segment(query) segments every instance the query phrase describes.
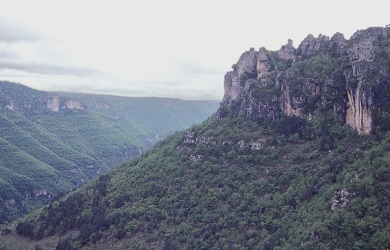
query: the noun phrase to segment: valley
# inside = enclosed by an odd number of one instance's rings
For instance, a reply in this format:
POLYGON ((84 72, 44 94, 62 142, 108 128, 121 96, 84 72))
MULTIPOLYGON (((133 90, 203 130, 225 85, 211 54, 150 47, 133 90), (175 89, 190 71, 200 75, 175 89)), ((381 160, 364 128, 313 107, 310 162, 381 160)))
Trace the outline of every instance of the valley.
POLYGON ((8 82, 0 82, 0 98, 2 105, 0 113, 0 141, 1 145, 0 160, 0 168, 1 198, 0 205, 2 212, 0 216, 0 223, 9 222, 70 190, 78 187, 105 172, 111 167, 138 156, 159 140, 174 132, 200 122, 216 110, 218 102, 198 102, 153 98, 145 99, 87 95, 68 94, 64 96, 60 94, 43 92, 28 88, 22 85, 8 82))

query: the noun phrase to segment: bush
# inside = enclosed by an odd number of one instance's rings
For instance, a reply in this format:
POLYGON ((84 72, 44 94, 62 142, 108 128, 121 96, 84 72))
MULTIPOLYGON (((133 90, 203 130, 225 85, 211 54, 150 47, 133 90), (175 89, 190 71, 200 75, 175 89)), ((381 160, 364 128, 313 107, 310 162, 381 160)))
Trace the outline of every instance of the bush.
POLYGON ((58 243, 55 249, 56 250, 76 250, 80 249, 80 248, 77 243, 79 242, 74 241, 70 238, 65 238, 67 239, 61 239, 58 243))
POLYGON ((21 236, 27 237, 31 239, 35 238, 34 237, 34 228, 31 222, 24 221, 17 224, 16 229, 17 234, 21 236))

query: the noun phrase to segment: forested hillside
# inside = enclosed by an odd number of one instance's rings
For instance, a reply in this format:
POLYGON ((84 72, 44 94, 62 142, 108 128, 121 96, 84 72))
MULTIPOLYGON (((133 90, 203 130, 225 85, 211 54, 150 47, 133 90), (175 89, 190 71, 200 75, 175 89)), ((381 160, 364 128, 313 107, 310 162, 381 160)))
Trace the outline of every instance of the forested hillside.
MULTIPOLYGON (((165 128, 165 120, 156 118, 153 125, 156 129, 144 126, 150 119, 142 119, 142 115, 134 116, 145 124, 140 124, 132 118, 132 114, 123 112, 118 116, 112 108, 106 112, 102 112, 94 106, 90 107, 88 103, 76 98, 58 96, 54 93, 50 93, 34 90, 19 84, 4 82, 0 82, 0 99, 1 103, 0 112, 0 202, 0 224, 11 221, 19 216, 37 208, 54 197, 79 186, 106 171, 111 167, 138 156, 157 141, 157 140, 176 130, 202 121, 197 111, 202 114, 205 119, 213 111, 193 108, 183 120, 179 117, 171 121, 172 130, 165 129, 163 133, 157 129, 160 125, 165 128), (190 121, 186 120, 188 116, 193 117, 190 121), (190 116, 195 113, 194 117, 190 116)), ((122 98, 123 105, 129 108, 138 109, 133 98, 131 103, 126 103, 126 98, 122 98)), ((137 105, 142 105, 143 101, 139 100, 137 105)))
POLYGON ((390 207, 388 193, 390 182, 390 135, 360 136, 349 128, 332 121, 322 119, 309 122, 303 119, 286 117, 278 122, 260 125, 252 121, 226 117, 218 121, 214 116, 201 125, 169 137, 156 145, 152 151, 129 163, 119 166, 85 187, 45 207, 18 223, 14 231, 5 238, 10 245, 15 244, 16 233, 31 240, 23 242, 29 246, 60 247, 111 249, 269 249, 360 249, 389 249, 390 230, 389 225, 390 207))

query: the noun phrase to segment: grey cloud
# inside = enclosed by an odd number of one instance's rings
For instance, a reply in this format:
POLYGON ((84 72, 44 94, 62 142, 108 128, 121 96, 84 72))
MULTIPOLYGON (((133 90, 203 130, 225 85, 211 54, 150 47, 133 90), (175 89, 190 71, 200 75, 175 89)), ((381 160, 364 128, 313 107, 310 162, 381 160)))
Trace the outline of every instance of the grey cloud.
POLYGON ((42 37, 35 33, 15 23, 10 23, 10 21, 8 21, 2 18, 0 18, 0 42, 12 43, 19 42, 34 42, 42 39, 42 37))
POLYGON ((156 85, 169 86, 175 86, 180 85, 183 83, 180 81, 174 81, 168 80, 170 81, 132 81, 133 83, 137 83, 142 85, 143 84, 150 85, 148 84, 152 85, 156 85))
POLYGON ((16 57, 14 54, 6 51, 1 51, 0 49, 0 58, 12 58, 16 57))
POLYGON ((36 64, 32 63, 25 63, 27 64, 20 63, 4 62, 0 62, 0 70, 7 69, 19 70, 22 71, 30 73, 45 74, 56 75, 60 75, 81 76, 79 77, 101 74, 103 73, 98 71, 88 69, 69 67, 60 66, 56 65, 36 64))

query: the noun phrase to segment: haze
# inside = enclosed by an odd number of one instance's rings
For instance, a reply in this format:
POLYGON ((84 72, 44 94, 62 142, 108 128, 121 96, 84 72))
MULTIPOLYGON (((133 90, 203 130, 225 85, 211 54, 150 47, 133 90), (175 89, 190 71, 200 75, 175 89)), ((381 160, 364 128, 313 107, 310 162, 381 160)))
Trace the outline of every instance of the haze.
POLYGON ((134 96, 146 96, 169 97, 185 99, 208 99, 221 100, 223 93, 223 77, 243 52, 251 48, 265 47, 275 51, 292 39, 295 47, 309 34, 331 36, 337 32, 342 32, 347 39, 357 30, 375 26, 383 27, 390 23, 388 12, 388 2, 383 0, 375 0, 363 3, 346 1, 252 1, 248 0, 236 1, 181 1, 177 0, 155 1, 4 1, 0 10, 0 80, 7 80, 21 83, 37 89, 49 91, 65 91, 134 96))

